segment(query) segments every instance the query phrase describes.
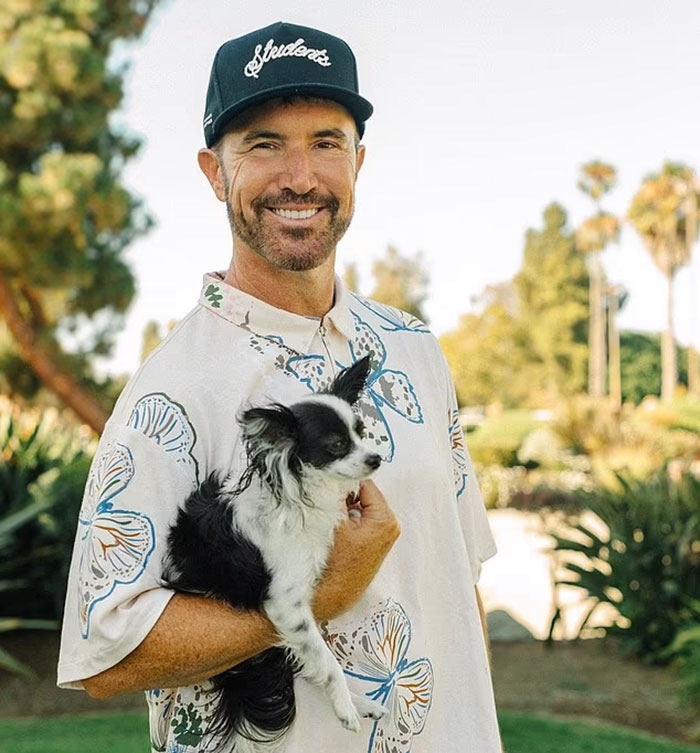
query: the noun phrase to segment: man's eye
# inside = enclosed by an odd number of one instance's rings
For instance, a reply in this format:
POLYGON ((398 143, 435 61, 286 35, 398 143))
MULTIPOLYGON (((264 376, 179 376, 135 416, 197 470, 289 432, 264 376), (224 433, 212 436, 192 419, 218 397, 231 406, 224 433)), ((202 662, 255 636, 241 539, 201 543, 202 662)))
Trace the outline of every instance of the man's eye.
POLYGON ((254 150, 258 150, 262 149, 263 150, 267 149, 269 150, 274 149, 276 145, 271 142, 261 142, 257 144, 256 144, 252 147, 254 150))
POLYGON ((322 142, 318 142, 316 146, 322 149, 334 149, 339 148, 337 144, 333 142, 324 141, 322 142))

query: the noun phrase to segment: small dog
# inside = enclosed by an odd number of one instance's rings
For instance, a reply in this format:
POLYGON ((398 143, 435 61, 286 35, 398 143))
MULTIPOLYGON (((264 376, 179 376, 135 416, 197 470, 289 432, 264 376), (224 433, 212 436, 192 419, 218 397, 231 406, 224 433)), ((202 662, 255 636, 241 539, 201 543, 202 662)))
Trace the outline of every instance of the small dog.
POLYGON ((368 356, 338 374, 327 392, 315 393, 288 407, 279 404, 246 410, 239 419, 249 462, 239 481, 213 473, 186 501, 170 531, 164 567, 164 581, 175 590, 203 594, 243 609, 264 610, 281 637, 279 647, 272 648, 213 678, 220 695, 209 731, 223 745, 236 738, 236 752, 269 751, 279 743, 295 718, 294 679, 295 672, 324 689, 342 726, 355 732, 360 730, 360 717, 381 718, 386 708, 369 698, 349 692, 342 669, 320 635, 311 607, 316 585, 324 570, 336 529, 348 515, 346 500, 358 491, 360 481, 369 477, 382 463, 379 455, 368 451, 361 443, 362 423, 352 410, 366 384, 370 366, 368 356))

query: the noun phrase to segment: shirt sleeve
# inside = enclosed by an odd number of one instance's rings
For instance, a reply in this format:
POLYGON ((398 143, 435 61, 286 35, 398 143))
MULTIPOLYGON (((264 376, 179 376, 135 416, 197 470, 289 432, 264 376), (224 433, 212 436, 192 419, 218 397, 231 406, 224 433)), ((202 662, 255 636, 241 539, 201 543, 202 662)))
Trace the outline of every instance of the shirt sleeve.
POLYGON ((116 425, 108 424, 91 466, 79 516, 66 596, 58 669, 58 686, 66 688, 82 688, 81 680, 99 673, 117 664, 141 643, 161 615, 174 592, 162 586, 162 564, 169 529, 179 507, 196 485, 198 473, 197 463, 192 453, 194 434, 181 407, 161 395, 147 395, 137 404, 126 421, 116 425))
POLYGON ((482 563, 495 555, 497 550, 487 517, 486 509, 462 430, 454 386, 444 354, 442 360, 444 369, 447 398, 447 413, 452 454, 452 463, 458 514, 472 573, 474 585, 479 581, 482 563))

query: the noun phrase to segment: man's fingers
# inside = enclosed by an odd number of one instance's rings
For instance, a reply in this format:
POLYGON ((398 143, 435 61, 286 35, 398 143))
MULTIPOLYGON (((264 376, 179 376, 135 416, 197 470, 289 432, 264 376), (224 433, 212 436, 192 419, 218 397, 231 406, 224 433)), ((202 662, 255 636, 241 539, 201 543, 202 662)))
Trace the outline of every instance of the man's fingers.
POLYGON ((358 500, 363 508, 376 504, 386 504, 385 498, 376 485, 372 480, 366 480, 361 482, 360 487, 358 500))

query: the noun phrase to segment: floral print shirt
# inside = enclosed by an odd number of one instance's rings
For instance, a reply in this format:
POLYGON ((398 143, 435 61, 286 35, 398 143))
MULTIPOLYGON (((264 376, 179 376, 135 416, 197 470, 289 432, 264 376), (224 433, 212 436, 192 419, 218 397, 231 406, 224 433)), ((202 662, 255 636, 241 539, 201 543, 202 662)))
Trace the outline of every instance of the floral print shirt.
MULTIPOLYGON (((206 274, 199 303, 140 368, 124 390, 105 429, 91 469, 80 514, 66 602, 58 676, 59 686, 81 688, 81 681, 116 664, 139 645, 156 622, 173 593, 161 585, 162 560, 168 530, 183 499, 214 469, 242 470, 244 458, 236 416, 242 405, 261 405, 274 400, 287 403, 328 385, 338 371, 368 354, 373 364, 368 386, 359 404, 367 441, 385 460, 374 478, 401 522, 402 534, 359 604, 336 620, 320 625, 325 638, 345 672, 352 690, 381 701, 389 710, 381 721, 364 720, 360 736, 342 730, 322 692, 299 678, 296 685, 298 715, 282 749, 286 753, 308 753, 310 741, 324 740, 324 749, 340 753, 499 753, 500 746, 491 681, 474 589, 482 562, 496 553, 483 502, 462 435, 450 374, 437 341, 422 322, 405 313, 349 293, 337 279, 333 308, 321 319, 299 316, 273 307, 223 283, 223 273, 206 274)), ((207 724, 216 697, 209 684, 147 691, 152 750, 173 753, 204 751, 208 743, 207 724)))

